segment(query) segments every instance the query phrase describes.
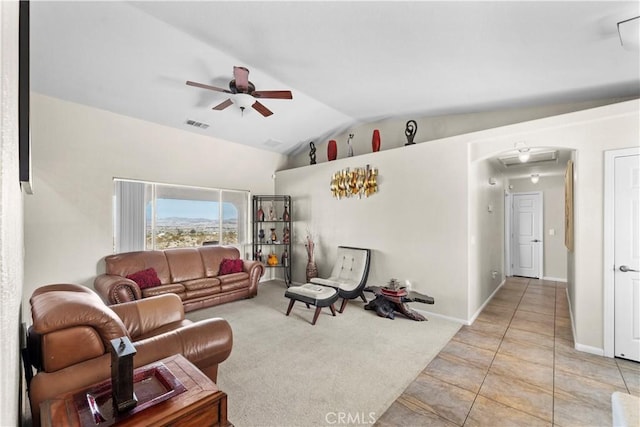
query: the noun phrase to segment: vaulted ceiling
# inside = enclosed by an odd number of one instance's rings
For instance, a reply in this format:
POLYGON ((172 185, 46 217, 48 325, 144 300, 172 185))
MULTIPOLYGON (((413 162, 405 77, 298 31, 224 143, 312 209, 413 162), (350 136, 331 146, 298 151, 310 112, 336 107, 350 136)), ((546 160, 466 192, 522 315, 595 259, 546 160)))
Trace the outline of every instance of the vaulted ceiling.
POLYGON ((43 94, 180 129, 280 153, 291 153, 310 140, 321 141, 334 133, 370 121, 412 115, 416 117, 486 111, 640 95, 640 52, 622 48, 616 23, 640 15, 638 1, 447 2, 284 1, 72 2, 34 1, 31 6, 31 89, 43 94), (186 85, 187 79, 227 89, 235 65, 246 66, 257 90, 292 90, 293 100, 265 99, 259 101, 275 114, 266 118, 250 107, 242 114, 234 105, 221 111, 211 110, 230 95, 186 85), (189 126, 187 120, 208 124, 206 129, 189 126))

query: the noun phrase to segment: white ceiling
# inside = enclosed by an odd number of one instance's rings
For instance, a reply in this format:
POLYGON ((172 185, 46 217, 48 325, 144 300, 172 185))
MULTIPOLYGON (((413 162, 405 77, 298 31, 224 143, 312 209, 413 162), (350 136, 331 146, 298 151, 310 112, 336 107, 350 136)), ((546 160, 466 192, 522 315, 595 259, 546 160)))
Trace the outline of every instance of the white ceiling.
POLYGON ((312 1, 290 2, 201 1, 191 2, 68 2, 34 1, 31 6, 31 86, 36 92, 121 114, 275 152, 289 153, 311 140, 321 142, 331 134, 368 121, 412 115, 416 117, 485 111, 639 95, 640 91, 640 52, 622 49, 615 23, 639 15, 639 2, 586 1, 546 2, 414 2, 312 1), (227 98, 225 94, 184 85, 187 79, 227 88, 234 64, 248 67, 257 90, 292 90, 293 100, 267 99, 260 101, 275 113, 267 118, 250 109, 242 116, 236 107, 216 112, 210 109, 227 98), (187 118, 211 125, 206 131, 185 125, 187 118))

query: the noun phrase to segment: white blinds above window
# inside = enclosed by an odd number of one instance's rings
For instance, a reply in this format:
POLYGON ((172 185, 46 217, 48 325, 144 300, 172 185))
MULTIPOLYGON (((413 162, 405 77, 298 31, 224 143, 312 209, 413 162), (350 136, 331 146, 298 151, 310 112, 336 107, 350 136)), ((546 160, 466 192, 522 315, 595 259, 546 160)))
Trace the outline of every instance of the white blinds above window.
POLYGON ((136 251, 141 251, 145 249, 145 184, 138 182, 117 180, 115 183, 115 249, 117 253, 136 251))

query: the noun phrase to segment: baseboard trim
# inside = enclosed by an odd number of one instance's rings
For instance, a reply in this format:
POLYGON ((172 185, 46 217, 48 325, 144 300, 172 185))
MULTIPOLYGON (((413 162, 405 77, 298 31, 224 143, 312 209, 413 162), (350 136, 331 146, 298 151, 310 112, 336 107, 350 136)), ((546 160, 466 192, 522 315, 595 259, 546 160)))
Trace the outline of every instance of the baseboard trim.
POLYGON ((506 278, 501 281, 501 282, 492 293, 485 301, 482 305, 474 314, 469 320, 466 324, 469 325, 473 324, 473 323, 480 314, 485 307, 491 300, 494 296, 506 282, 506 278))
POLYGON ((576 342, 574 345, 574 348, 579 351, 599 356, 604 356, 604 349, 586 345, 581 344, 576 342))
POLYGON ((410 307, 415 311, 423 315, 428 318, 429 317, 436 317, 441 319, 450 321, 462 324, 463 325, 470 325, 470 323, 469 322, 462 319, 457 318, 440 314, 423 310, 419 309, 414 306, 410 307))
POLYGON ((591 354, 601 356, 605 355, 604 349, 577 343, 576 338, 575 323, 571 303, 568 292, 568 287, 565 291, 568 304, 571 323, 572 330, 574 341, 574 349, 591 354))
POLYGON ((543 277, 543 280, 550 281, 560 282, 567 283, 567 279, 565 278, 547 277, 543 277))

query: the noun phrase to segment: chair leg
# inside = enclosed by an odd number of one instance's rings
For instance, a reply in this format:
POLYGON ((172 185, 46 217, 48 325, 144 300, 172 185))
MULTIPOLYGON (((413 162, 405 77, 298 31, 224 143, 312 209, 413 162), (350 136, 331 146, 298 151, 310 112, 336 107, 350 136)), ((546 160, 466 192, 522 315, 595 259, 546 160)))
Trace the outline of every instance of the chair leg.
POLYGON ((348 299, 344 298, 342 302, 339 310, 337 311, 342 314, 345 309, 348 302, 348 299))
POLYGON ((360 297, 365 303, 368 303, 368 301, 363 292, 361 292, 360 297))
POLYGON ((312 325, 315 325, 316 322, 320 313, 321 309, 321 307, 316 307, 312 323, 312 325))
POLYGON ((295 300, 293 299, 291 299, 286 313, 286 316, 290 316, 289 315, 291 311, 293 306, 294 306, 295 300))
POLYGON ((307 303, 304 304, 306 304, 306 308, 309 309, 310 307, 311 306, 307 303))
POLYGON ((336 310, 334 304, 332 304, 329 306, 333 316, 335 317, 336 315, 336 310))

